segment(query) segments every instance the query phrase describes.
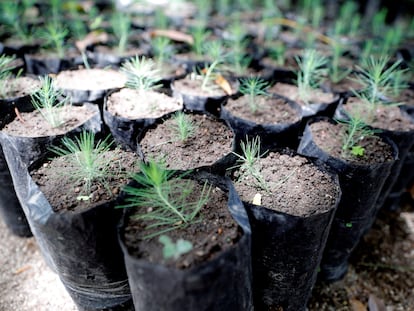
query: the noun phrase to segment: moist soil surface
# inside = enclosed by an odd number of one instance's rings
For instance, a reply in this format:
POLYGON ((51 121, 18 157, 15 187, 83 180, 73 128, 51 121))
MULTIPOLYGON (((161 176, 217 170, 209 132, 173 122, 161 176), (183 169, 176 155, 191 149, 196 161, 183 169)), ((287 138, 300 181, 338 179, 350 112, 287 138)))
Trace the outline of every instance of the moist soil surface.
POLYGON ((122 187, 128 183, 129 176, 128 173, 138 172, 138 157, 135 153, 129 152, 117 148, 101 154, 104 160, 109 162, 109 166, 108 170, 114 173, 109 173, 104 182, 94 182, 91 186, 90 191, 86 194, 85 183, 83 179, 76 178, 76 171, 78 168, 74 160, 69 160, 68 156, 58 157, 45 163, 37 169, 31 172, 32 178, 46 197, 49 203, 55 212, 63 210, 76 211, 96 206, 114 199, 120 192, 122 187), (84 200, 78 198, 81 196, 89 196, 89 198, 84 200))
POLYGON ((280 98, 264 97, 258 96, 255 101, 258 109, 253 113, 249 105, 249 100, 248 96, 242 96, 235 100, 229 99, 227 103, 223 108, 227 110, 234 116, 260 124, 291 124, 299 121, 301 118, 300 114, 288 104, 285 100, 280 98))
MULTIPOLYGON (((308 105, 302 100, 299 97, 298 87, 294 85, 283 83, 277 83, 268 90, 269 93, 274 93, 288 98, 291 100, 296 102, 302 106, 308 105)), ((328 93, 321 91, 323 90, 315 89, 310 93, 309 102, 311 104, 323 104, 321 103, 327 104, 335 102, 337 96, 332 93, 328 93)))
POLYGON ((362 156, 355 156, 348 152, 342 151, 344 125, 331 123, 326 121, 311 123, 310 128, 312 133, 312 137, 314 141, 320 148, 333 157, 340 159, 349 163, 364 165, 383 163, 393 160, 393 152, 390 145, 377 136, 366 136, 356 144, 364 148, 364 152, 362 156))
POLYGON ((122 117, 128 119, 159 118, 167 114, 175 111, 182 110, 183 106, 182 102, 165 94, 152 91, 141 91, 125 88, 113 93, 107 98, 106 109, 113 115, 122 117))
POLYGON ((143 138, 140 142, 144 156, 148 159, 163 159, 168 168, 173 169, 191 169, 203 166, 211 165, 220 159, 232 152, 233 138, 233 132, 225 125, 212 117, 205 115, 191 114, 187 114, 190 121, 194 123, 195 129, 194 134, 183 142, 178 138, 176 128, 176 123, 171 117, 155 127, 148 130, 143 138))
MULTIPOLYGON (((392 131, 398 131, 403 132, 414 131, 414 121, 411 120, 407 114, 402 113, 401 109, 395 106, 379 106, 375 109, 372 120, 365 121, 372 127, 392 131)), ((355 98, 349 98, 345 106, 343 106, 346 111, 351 114, 356 113, 363 116, 368 116, 371 114, 366 104, 355 98)))
POLYGON ((98 112, 92 110, 85 106, 67 106, 63 108, 53 108, 54 111, 62 116, 63 125, 53 128, 44 118, 38 110, 32 112, 20 113, 20 117, 16 117, 13 121, 8 124, 1 130, 10 135, 28 137, 37 137, 57 135, 62 135, 84 123, 98 112))
POLYGON ((253 203, 254 197, 260 194, 261 198, 261 206, 281 212, 292 215, 305 217, 310 215, 323 213, 331 209, 336 203, 337 197, 339 190, 337 185, 335 185, 331 176, 323 172, 305 158, 300 156, 292 156, 275 152, 271 152, 264 158, 257 161, 255 168, 261 175, 271 192, 264 191, 258 184, 255 178, 248 174, 242 167, 236 174, 236 178, 235 187, 242 200, 246 202, 253 203))
POLYGON ((11 99, 23 97, 31 94, 41 87, 40 80, 30 77, 19 77, 17 78, 11 79, 5 82, 4 86, 4 90, 3 94, 0 94, 0 99, 11 99))
MULTIPOLYGON (((153 263, 163 264, 167 266, 182 269, 190 268, 212 259, 224 251, 232 247, 239 239, 242 233, 236 222, 232 218, 227 205, 227 196, 221 189, 212 187, 210 193, 209 200, 201 209, 199 214, 196 218, 195 222, 187 226, 171 231, 164 233, 168 236, 175 242, 179 239, 183 239, 191 242, 193 246, 191 251, 183 255, 177 260, 172 259, 164 260, 162 253, 162 245, 158 240, 158 236, 150 239, 143 239, 146 235, 154 233, 164 228, 145 230, 146 226, 153 223, 147 220, 134 220, 133 217, 129 217, 125 231, 125 242, 130 253, 137 258, 143 259, 153 263)), ((188 202, 194 202, 199 199, 203 186, 195 182, 192 182, 194 186, 191 194, 188 199, 188 202)))

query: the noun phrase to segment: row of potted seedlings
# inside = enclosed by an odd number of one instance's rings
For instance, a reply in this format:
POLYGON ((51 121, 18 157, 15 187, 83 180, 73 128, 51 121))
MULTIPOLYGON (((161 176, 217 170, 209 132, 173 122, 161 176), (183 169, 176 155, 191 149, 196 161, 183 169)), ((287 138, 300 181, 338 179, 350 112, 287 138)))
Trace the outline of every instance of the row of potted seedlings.
MULTIPOLYGON (((285 310, 304 310, 319 268, 321 278, 330 281, 340 279, 346 273, 348 257, 362 236, 370 227, 378 211, 393 190, 402 167, 413 145, 413 123, 411 117, 398 106, 384 106, 383 102, 398 102, 399 80, 404 72, 401 62, 385 57, 370 57, 354 73, 353 87, 337 93, 318 91, 327 75, 328 61, 314 49, 307 49, 291 62, 296 71, 272 69, 270 74, 250 76, 252 72, 229 71, 227 53, 232 57, 237 68, 249 59, 245 49, 251 49, 236 20, 230 30, 223 30, 221 35, 230 37, 237 53, 228 53, 218 41, 208 46, 208 61, 194 69, 194 62, 187 64, 184 71, 174 70, 175 77, 162 78, 156 52, 153 59, 137 55, 122 64, 120 69, 87 68, 67 71, 55 70, 56 76, 34 79, 27 93, 3 92, 0 143, 11 175, 4 174, 7 185, 15 184, 17 197, 13 218, 18 220, 20 235, 34 234, 50 267, 57 272, 80 310, 118 310, 139 309, 152 310, 181 309, 184 304, 190 309, 270 310, 281 307, 285 310), (84 75, 86 81, 78 82, 77 73, 84 75), (73 110, 78 116, 68 116, 73 110)), ((13 59, 2 56, 5 66, 1 66, 8 87, 29 76, 12 77, 13 59)), ((157 32, 151 32, 160 45, 169 43, 157 32)), ((2 197, 6 206, 11 207, 11 198, 2 197)))

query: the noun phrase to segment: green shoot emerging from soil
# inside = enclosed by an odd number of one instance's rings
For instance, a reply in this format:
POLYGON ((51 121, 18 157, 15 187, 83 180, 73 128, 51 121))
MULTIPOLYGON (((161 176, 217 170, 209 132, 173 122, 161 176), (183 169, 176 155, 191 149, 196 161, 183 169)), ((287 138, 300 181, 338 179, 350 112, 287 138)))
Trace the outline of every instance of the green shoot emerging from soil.
POLYGON ((49 149, 57 155, 66 157, 73 165, 74 169, 70 173, 69 177, 74 180, 75 183, 83 183, 85 194, 89 195, 92 184, 97 183, 107 186, 107 179, 110 174, 110 164, 115 160, 104 153, 110 150, 112 142, 109 142, 110 136, 107 137, 103 140, 95 141, 95 136, 94 132, 82 131, 79 137, 75 137, 75 139, 64 137, 61 142, 63 147, 54 146, 49 149))
POLYGON ((56 22, 46 24, 45 28, 40 30, 39 36, 41 37, 44 42, 43 47, 50 49, 56 53, 59 58, 63 58, 65 55, 65 40, 68 34, 69 34, 69 30, 61 25, 60 23, 56 22))
POLYGON ((343 142, 342 149, 344 158, 349 158, 349 156, 359 157, 363 157, 365 152, 365 148, 359 144, 365 138, 375 135, 379 131, 370 128, 362 119, 361 117, 348 115, 348 119, 338 120, 337 118, 336 121, 344 126, 343 135, 343 142))
POLYGON ((13 56, 8 56, 4 54, 0 56, 0 96, 2 97, 6 95, 6 84, 11 82, 9 80, 13 75, 12 71, 16 68, 13 64, 16 58, 13 56))
POLYGON ((260 78, 256 77, 249 77, 251 78, 240 79, 240 92, 248 97, 248 101, 250 109, 253 114, 257 112, 259 108, 259 102, 264 96, 268 96, 266 89, 270 86, 267 82, 260 78))
POLYGON ((396 77, 401 77, 406 71, 405 69, 401 69, 400 66, 401 60, 389 65, 390 60, 388 56, 383 56, 376 58, 371 56, 363 61, 362 65, 356 68, 362 72, 355 80, 362 85, 363 89, 362 94, 357 94, 368 102, 371 111, 375 111, 378 105, 382 104, 382 100, 392 98, 397 92, 402 90, 407 86, 402 79, 396 79, 396 77))
POLYGON ((55 82, 48 76, 43 77, 39 77, 41 82, 41 86, 36 93, 31 94, 31 102, 35 109, 39 111, 45 120, 54 128, 61 126, 64 122, 65 107, 68 105, 68 98, 63 96, 61 91, 55 86, 55 82))
POLYGON ((258 160, 266 154, 264 153, 261 154, 261 147, 260 138, 257 136, 250 141, 246 136, 246 142, 242 141, 241 144, 241 148, 242 154, 240 154, 233 152, 238 158, 236 167, 238 167, 240 172, 239 178, 249 177, 253 177, 253 181, 256 187, 269 193, 270 189, 268 184, 260 172, 260 168, 258 166, 258 160))
POLYGON ((175 113, 172 119, 173 119, 173 125, 172 129, 178 138, 179 141, 184 142, 188 139, 194 136, 197 126, 190 118, 188 115, 183 112, 180 111, 175 113))
POLYGON ((151 160, 148 164, 142 162, 140 168, 141 174, 133 174, 132 178, 139 184, 136 187, 130 186, 125 187, 124 191, 128 195, 126 199, 127 204, 121 207, 134 207, 145 208, 146 212, 140 211, 133 218, 148 222, 146 230, 152 229, 151 233, 147 234, 143 239, 149 239, 173 230, 184 227, 198 221, 198 215, 201 208, 208 202, 210 194, 211 188, 205 183, 197 199, 191 200, 189 198, 194 196, 194 182, 190 180, 185 180, 181 177, 174 177, 174 172, 167 170, 155 161, 151 160))
POLYGON ((125 62, 121 67, 121 71, 125 73, 127 77, 126 85, 128 88, 135 89, 139 91, 147 91, 155 89, 159 87, 158 83, 161 79, 159 76, 159 71, 156 66, 152 59, 144 57, 135 56, 135 57, 125 62))
POLYGON ((159 242, 163 244, 163 255, 164 259, 171 259, 169 258, 177 259, 182 255, 191 251, 193 247, 192 243, 188 241, 183 239, 179 239, 174 243, 171 239, 171 238, 166 235, 162 235, 158 238, 159 242))
POLYGON ((119 54, 123 54, 126 50, 128 42, 128 39, 131 27, 131 20, 128 14, 117 12, 112 15, 110 23, 111 23, 112 30, 114 35, 118 41, 117 49, 119 54))
POLYGON ((315 50, 306 50, 304 53, 302 58, 296 58, 299 68, 297 80, 297 84, 299 91, 299 98, 308 104, 310 99, 312 90, 320 86, 321 82, 326 78, 327 70, 326 66, 328 61, 327 58, 321 55, 315 50))

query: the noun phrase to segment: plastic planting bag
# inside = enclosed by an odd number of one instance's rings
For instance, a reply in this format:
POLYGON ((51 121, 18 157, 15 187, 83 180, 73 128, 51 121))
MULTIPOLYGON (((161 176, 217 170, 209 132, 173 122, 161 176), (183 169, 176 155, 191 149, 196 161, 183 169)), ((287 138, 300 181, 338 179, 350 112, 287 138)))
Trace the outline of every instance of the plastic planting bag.
POLYGON ((125 224, 130 212, 126 211, 123 223, 121 225, 119 233, 132 294, 136 310, 155 311, 183 311, 203 311, 212 310, 216 311, 241 310, 246 311, 253 310, 251 282, 251 258, 250 254, 251 240, 250 226, 246 212, 240 200, 231 183, 227 180, 225 184, 228 189, 228 204, 231 215, 243 231, 243 235, 237 243, 230 249, 224 251, 213 259, 186 270, 180 270, 153 263, 131 256, 124 242, 124 234, 125 224))
POLYGON ((0 212, 2 218, 5 222, 9 230, 15 235, 22 237, 28 237, 32 236, 32 234, 24 213, 21 207, 15 192, 12 179, 4 157, 2 149, 0 144, 0 212))
POLYGON ((115 201, 77 212, 54 212, 48 201, 30 176, 26 165, 23 160, 15 155, 19 152, 14 141, 0 133, 4 149, 4 154, 10 169, 14 184, 19 185, 16 192, 33 233, 44 257, 48 264, 59 276, 65 287, 80 310, 133 310, 129 288, 121 251, 117 238, 116 229, 122 213, 114 208, 115 201))
POLYGON ((309 124, 318 121, 317 119, 307 124, 298 151, 299 153, 319 159, 334 169, 338 174, 342 192, 342 196, 333 222, 322 260, 320 277, 326 281, 333 281, 341 279, 346 273, 348 268, 348 259, 361 238, 371 226, 375 218, 378 211, 376 204, 379 195, 386 179, 389 175, 391 169, 397 157, 398 151, 394 143, 388 140, 384 139, 392 147, 394 160, 381 163, 362 165, 352 164, 331 156, 317 146, 313 140, 309 124))

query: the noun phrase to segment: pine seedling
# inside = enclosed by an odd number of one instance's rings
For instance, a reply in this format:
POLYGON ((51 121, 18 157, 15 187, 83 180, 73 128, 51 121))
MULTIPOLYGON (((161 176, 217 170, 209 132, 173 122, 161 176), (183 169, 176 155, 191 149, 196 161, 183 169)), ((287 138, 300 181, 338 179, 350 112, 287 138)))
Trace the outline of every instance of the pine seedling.
POLYGON ((13 70, 17 67, 12 64, 16 60, 15 56, 10 56, 3 54, 0 57, 0 96, 2 97, 6 95, 6 86, 9 82, 11 84, 10 79, 13 75, 13 70))
POLYGON ((64 108, 68 105, 68 101, 67 97, 63 97, 62 91, 57 88, 54 81, 48 76, 43 77, 38 77, 41 83, 41 87, 36 92, 31 95, 31 102, 35 109, 40 112, 44 119, 54 128, 61 126, 64 122, 64 116, 65 110, 64 108))
POLYGON ((270 48, 268 53, 270 58, 275 61, 278 66, 284 66, 286 62, 286 51, 287 49, 285 43, 284 43, 281 41, 275 41, 277 42, 273 42, 271 47, 270 48))
POLYGON ((24 15, 26 10, 34 4, 29 1, 24 1, 20 3, 17 1, 2 1, 0 4, 0 24, 5 25, 14 35, 25 43, 29 43, 33 41, 32 33, 29 27, 24 15))
POLYGON ((253 114, 257 112, 259 108, 259 103, 263 98, 264 96, 268 96, 268 93, 266 91, 269 86, 269 83, 260 78, 256 77, 252 77, 248 78, 240 79, 240 87, 239 89, 242 94, 248 96, 248 102, 250 109, 253 114))
POLYGON ((179 141, 184 142, 188 139, 194 136, 197 126, 194 121, 191 120, 188 115, 181 111, 177 112, 176 112, 172 118, 173 123, 172 128, 172 129, 179 141))
POLYGON ((139 91, 146 91, 153 90, 161 86, 157 84, 161 79, 159 76, 159 70, 153 60, 145 57, 146 56, 139 57, 138 55, 122 64, 121 71, 125 73, 127 77, 126 85, 128 88, 135 89, 139 91))
POLYGON ((343 31, 344 27, 344 23, 339 19, 335 24, 334 29, 334 33, 333 35, 335 40, 331 46, 332 50, 332 56, 329 63, 329 75, 330 79, 333 83, 337 83, 341 81, 352 72, 352 68, 345 69, 340 67, 340 60, 345 51, 345 47, 340 41, 340 36, 343 31))
POLYGON ((128 42, 129 35, 131 28, 131 19, 129 15, 124 13, 118 12, 113 14, 110 21, 113 33, 116 38, 118 42, 117 46, 118 52, 119 54, 123 54, 126 50, 126 49, 128 42))
POLYGON ((227 44, 230 50, 226 57, 226 61, 231 67, 231 71, 234 71, 236 74, 241 75, 245 73, 247 69, 251 62, 251 57, 248 56, 246 52, 248 43, 245 38, 246 38, 246 33, 242 25, 240 20, 237 20, 231 24, 228 30, 229 34, 229 38, 227 44))
POLYGON ((73 168, 68 177, 73 180, 75 184, 82 183, 84 186, 84 191, 87 197, 90 193, 92 184, 101 184, 107 187, 107 180, 111 173, 111 165, 114 161, 113 157, 108 157, 105 153, 110 150, 113 141, 109 142, 111 136, 107 136, 104 140, 95 141, 95 133, 83 130, 80 134, 80 136, 73 139, 65 136, 61 141, 63 147, 54 146, 49 149, 58 156, 64 157, 72 164, 73 168))
POLYGON ((170 39, 166 37, 161 37, 159 36, 152 39, 151 38, 151 43, 153 56, 156 61, 158 68, 161 68, 163 63, 165 63, 175 52, 175 51, 170 39))
POLYGON ((252 177, 255 185, 262 190, 268 192, 270 191, 270 187, 260 172, 260 168, 258 166, 258 162, 267 152, 261 153, 261 146, 260 137, 257 136, 250 141, 247 136, 245 141, 241 141, 241 154, 234 152, 232 153, 238 158, 236 166, 232 167, 231 169, 235 168, 239 168, 240 175, 239 179, 246 177, 252 177))
POLYGON ((119 207, 137 207, 143 209, 145 208, 146 212, 138 212, 133 218, 139 220, 146 221, 148 224, 144 230, 153 229, 154 232, 147 234, 143 239, 149 239, 166 233, 170 231, 185 227, 198 221, 201 208, 208 202, 211 190, 211 186, 205 183, 197 199, 191 200, 195 187, 194 182, 190 180, 186 180, 181 177, 174 177, 174 172, 166 170, 163 166, 151 160, 147 163, 141 163, 140 168, 140 174, 135 174, 131 177, 137 182, 137 186, 128 186, 123 189, 127 195, 126 199, 126 204, 119 207))
POLYGON ((202 56, 204 51, 205 51, 205 46, 208 41, 209 36, 211 35, 211 31, 207 30, 204 24, 198 24, 198 25, 191 29, 191 34, 193 39, 193 43, 191 47, 192 51, 198 56, 202 56))
POLYGON ((320 86, 321 82, 326 78, 327 70, 326 66, 328 61, 327 58, 319 54, 316 50, 309 49, 304 52, 302 59, 296 57, 296 62, 298 63, 299 69, 297 76, 297 83, 299 94, 299 98, 309 105, 309 101, 311 94, 312 90, 320 86))
POLYGON ((375 135, 378 131, 371 128, 366 124, 360 116, 356 115, 348 115, 348 117, 342 120, 336 119, 336 121, 344 126, 343 134, 343 141, 342 148, 343 156, 347 159, 350 155, 357 157, 363 157, 364 155, 365 149, 360 145, 360 141, 367 137, 375 135))
POLYGON ((371 110, 374 111, 384 98, 391 98, 397 89, 402 90, 407 84, 402 83, 401 79, 395 79, 396 76, 404 74, 407 69, 401 69, 400 66, 401 61, 399 60, 389 66, 390 58, 387 56, 382 56, 378 58, 375 58, 371 56, 363 61, 362 65, 356 68, 362 73, 354 80, 362 85, 363 90, 362 91, 363 94, 359 94, 359 97, 361 97, 371 104, 371 110))
POLYGON ((40 30, 39 35, 44 41, 43 47, 50 49, 56 53, 59 58, 63 58, 65 54, 65 42, 66 38, 69 33, 68 29, 58 22, 53 22, 46 24, 45 28, 40 30))

